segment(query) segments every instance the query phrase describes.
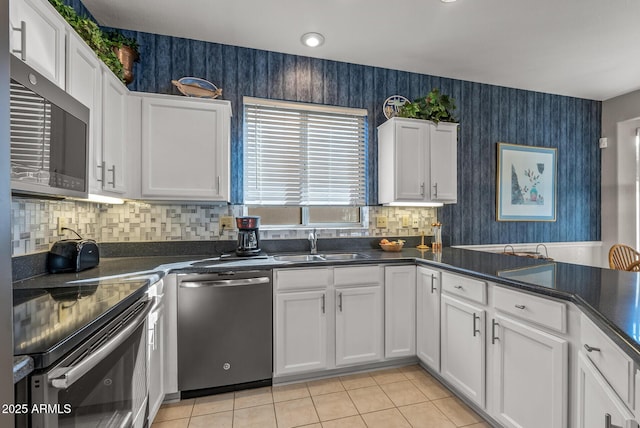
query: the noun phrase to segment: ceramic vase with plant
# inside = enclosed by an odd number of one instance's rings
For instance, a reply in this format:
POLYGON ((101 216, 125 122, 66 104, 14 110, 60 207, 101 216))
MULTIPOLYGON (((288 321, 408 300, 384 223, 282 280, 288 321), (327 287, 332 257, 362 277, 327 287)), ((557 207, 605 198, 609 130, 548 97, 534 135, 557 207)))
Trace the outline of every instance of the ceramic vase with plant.
POLYGON ((137 40, 125 36, 121 33, 116 31, 107 32, 107 39, 120 62, 122 63, 124 71, 123 77, 124 82, 128 84, 132 82, 134 77, 133 72, 133 63, 139 61, 139 52, 137 40))

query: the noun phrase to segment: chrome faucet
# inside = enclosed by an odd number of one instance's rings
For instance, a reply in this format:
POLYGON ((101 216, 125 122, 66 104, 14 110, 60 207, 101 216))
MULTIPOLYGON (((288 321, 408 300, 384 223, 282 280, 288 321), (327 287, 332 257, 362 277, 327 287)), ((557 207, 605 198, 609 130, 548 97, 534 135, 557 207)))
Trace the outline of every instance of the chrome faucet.
POLYGON ((312 232, 309 233, 308 239, 310 243, 310 254, 314 255, 317 254, 317 235, 315 227, 312 232))

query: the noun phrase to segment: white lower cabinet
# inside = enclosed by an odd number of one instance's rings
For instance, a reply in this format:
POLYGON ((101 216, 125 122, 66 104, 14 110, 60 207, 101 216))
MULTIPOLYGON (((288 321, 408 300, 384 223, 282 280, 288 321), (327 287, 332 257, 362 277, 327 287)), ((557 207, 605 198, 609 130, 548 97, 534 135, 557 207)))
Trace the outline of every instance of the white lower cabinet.
POLYGON ((492 412, 498 421, 506 427, 519 428, 563 428, 567 426, 568 397, 567 393, 568 375, 568 341, 529 325, 497 314, 491 321, 490 343, 493 347, 492 359, 493 369, 493 377, 490 381, 495 407, 492 412))
POLYGON ((429 367, 438 373, 440 369, 440 272, 435 270, 422 267, 417 267, 416 312, 416 343, 417 355, 420 360, 429 367))
POLYGON ((165 361, 164 343, 165 327, 164 329, 165 315, 164 303, 160 303, 155 311, 149 315, 148 338, 148 345, 149 377, 148 381, 149 395, 148 401, 149 405, 149 426, 152 423, 164 399, 164 359, 165 361))
POLYGON ((482 306, 474 304, 443 294, 441 298, 441 373, 442 377, 480 407, 485 408, 485 389, 486 385, 485 356, 485 310, 482 306))
POLYGON ((385 358, 407 357, 416 355, 416 268, 414 264, 410 266, 385 266, 384 316, 385 326, 385 358))
POLYGON ((275 299, 275 334, 274 338, 275 366, 275 373, 281 375, 300 372, 323 370, 327 368, 327 339, 328 319, 326 311, 326 290, 321 290, 278 293, 275 299))
POLYGON ((382 285, 375 286, 352 287, 336 289, 336 328, 335 332, 336 348, 336 366, 348 365, 382 360, 383 336, 383 314, 382 285))
POLYGON ((578 354, 577 407, 577 428, 634 428, 638 426, 631 413, 616 393, 595 366, 581 350, 578 354))

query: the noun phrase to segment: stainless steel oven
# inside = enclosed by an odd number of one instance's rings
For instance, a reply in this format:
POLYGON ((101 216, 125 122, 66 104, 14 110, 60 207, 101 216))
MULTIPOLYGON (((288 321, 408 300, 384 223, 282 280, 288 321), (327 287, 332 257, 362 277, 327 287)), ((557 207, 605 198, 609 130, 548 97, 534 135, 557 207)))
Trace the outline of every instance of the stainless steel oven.
POLYGON ((147 329, 146 320, 154 301, 145 297, 124 311, 59 362, 31 376, 30 383, 30 404, 32 427, 57 428, 67 427, 82 428, 96 427, 141 428, 147 425, 147 329))

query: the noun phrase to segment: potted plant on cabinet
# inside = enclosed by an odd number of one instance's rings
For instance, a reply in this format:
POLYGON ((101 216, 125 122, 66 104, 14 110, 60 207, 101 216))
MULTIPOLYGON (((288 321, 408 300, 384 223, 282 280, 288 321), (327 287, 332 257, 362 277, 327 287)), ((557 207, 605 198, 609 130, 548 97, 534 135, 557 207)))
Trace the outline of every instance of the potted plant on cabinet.
POLYGON ((437 88, 433 88, 425 97, 418 98, 412 102, 405 103, 399 110, 398 115, 400 117, 420 119, 433 121, 436 125, 439 121, 456 123, 457 121, 452 112, 456 109, 454 98, 441 94, 437 88))
POLYGON ((133 80, 133 63, 139 60, 139 48, 136 40, 125 36, 121 33, 116 31, 110 31, 106 36, 117 58, 122 64, 124 70, 123 77, 125 84, 130 84, 133 80))

